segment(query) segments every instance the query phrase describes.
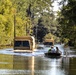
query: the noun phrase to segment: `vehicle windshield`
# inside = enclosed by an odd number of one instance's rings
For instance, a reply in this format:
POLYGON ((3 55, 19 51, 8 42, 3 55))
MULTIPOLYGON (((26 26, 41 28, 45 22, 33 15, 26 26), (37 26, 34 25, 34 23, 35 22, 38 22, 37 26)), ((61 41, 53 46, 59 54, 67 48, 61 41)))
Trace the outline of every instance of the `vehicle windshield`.
POLYGON ((17 47, 30 47, 29 41, 15 41, 14 46, 17 47))

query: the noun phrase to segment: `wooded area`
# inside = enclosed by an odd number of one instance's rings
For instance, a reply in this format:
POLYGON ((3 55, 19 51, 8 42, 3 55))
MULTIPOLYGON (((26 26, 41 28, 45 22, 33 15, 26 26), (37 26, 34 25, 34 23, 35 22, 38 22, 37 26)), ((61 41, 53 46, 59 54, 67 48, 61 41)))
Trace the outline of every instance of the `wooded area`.
POLYGON ((62 5, 61 11, 59 12, 58 13, 59 16, 58 21, 61 26, 61 30, 62 34, 61 32, 62 38, 63 40, 64 38, 65 42, 68 42, 69 40, 69 44, 75 47, 76 47, 76 0, 64 0, 62 1, 58 4, 62 5), (67 3, 66 4, 66 2, 67 2, 67 3))
POLYGON ((54 15, 56 14, 54 13, 52 3, 56 0, 0 0, 0 45, 6 45, 13 44, 14 34, 14 24, 15 26, 16 31, 15 31, 16 36, 24 36, 33 35, 36 39, 38 41, 42 42, 45 37, 46 39, 46 36, 50 37, 54 37, 55 41, 58 42, 63 41, 67 43, 69 41, 71 41, 72 45, 76 46, 76 19, 75 19, 76 17, 75 12, 76 14, 75 8, 76 10, 76 1, 74 0, 64 0, 58 3, 63 7, 58 12, 57 11, 58 15, 54 15))

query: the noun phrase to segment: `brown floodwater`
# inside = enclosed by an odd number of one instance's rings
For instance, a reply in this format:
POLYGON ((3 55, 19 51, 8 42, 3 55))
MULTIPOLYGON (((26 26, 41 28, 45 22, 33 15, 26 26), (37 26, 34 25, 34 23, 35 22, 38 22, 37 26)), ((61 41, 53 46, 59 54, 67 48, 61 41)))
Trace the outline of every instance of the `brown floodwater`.
POLYGON ((6 49, 7 50, 0 50, 0 75, 76 75, 76 60, 75 51, 71 51, 70 49, 70 53, 67 55, 63 55, 62 57, 58 58, 49 58, 44 56, 44 51, 45 53, 44 49, 42 50, 38 53, 38 52, 33 54, 29 54, 28 52, 28 54, 20 53, 13 53, 11 49, 10 50, 6 49), (72 56, 71 54, 72 52, 72 56))

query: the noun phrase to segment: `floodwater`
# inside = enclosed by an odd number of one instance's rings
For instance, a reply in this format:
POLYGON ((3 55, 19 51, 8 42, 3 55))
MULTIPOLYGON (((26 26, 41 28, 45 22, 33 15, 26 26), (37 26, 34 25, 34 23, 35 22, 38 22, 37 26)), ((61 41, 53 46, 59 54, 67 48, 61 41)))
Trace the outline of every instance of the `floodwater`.
POLYGON ((50 48, 48 47, 46 47, 42 45, 41 46, 45 47, 42 49, 36 49, 38 50, 32 53, 14 53, 12 48, 2 49, 0 51, 0 75, 76 75, 76 57, 75 53, 76 54, 75 50, 71 50, 68 48, 63 48, 63 45, 54 45, 59 47, 59 48, 62 52, 62 57, 58 58, 51 58, 45 57, 44 53, 48 51, 47 50, 50 48))

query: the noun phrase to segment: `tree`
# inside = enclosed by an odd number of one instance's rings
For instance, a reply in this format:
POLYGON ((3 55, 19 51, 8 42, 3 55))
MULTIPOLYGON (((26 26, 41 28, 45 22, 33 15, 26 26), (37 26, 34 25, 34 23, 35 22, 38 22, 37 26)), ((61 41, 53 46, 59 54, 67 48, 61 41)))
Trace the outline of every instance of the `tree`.
POLYGON ((42 39, 47 33, 52 32, 50 33, 55 34, 57 29, 55 22, 54 24, 55 20, 54 17, 55 17, 53 13, 51 8, 52 6, 53 0, 0 0, 0 42, 1 42, 0 44, 11 44, 13 42, 14 34, 14 23, 15 21, 16 36, 24 36, 31 35, 35 35, 34 31, 35 31, 36 26, 38 26, 37 30, 38 40, 39 38, 41 42, 42 40, 42 39), (41 35, 39 34, 42 33, 41 35))
POLYGON ((51 14, 47 12, 45 13, 41 14, 43 15, 38 19, 38 23, 35 27, 34 25, 34 34, 37 38, 39 41, 43 41, 44 36, 48 34, 49 33, 51 33, 53 35, 57 34, 57 23, 55 19, 53 14, 51 12, 51 14))
POLYGON ((11 0, 1 0, 0 3, 0 42, 1 46, 3 44, 8 44, 6 43, 11 44, 11 41, 14 39, 10 39, 13 37, 13 23, 12 18, 13 20, 12 15, 12 11, 11 13, 12 7, 11 9, 12 3, 9 1, 11 0))
POLYGON ((68 0, 66 5, 63 5, 62 10, 61 8, 61 13, 59 18, 59 22, 61 25, 63 38, 68 38, 66 39, 73 40, 71 41, 75 44, 73 45, 76 45, 76 38, 75 40, 76 36, 75 33, 76 35, 76 15, 75 17, 76 10, 75 12, 76 8, 76 0, 68 0))

